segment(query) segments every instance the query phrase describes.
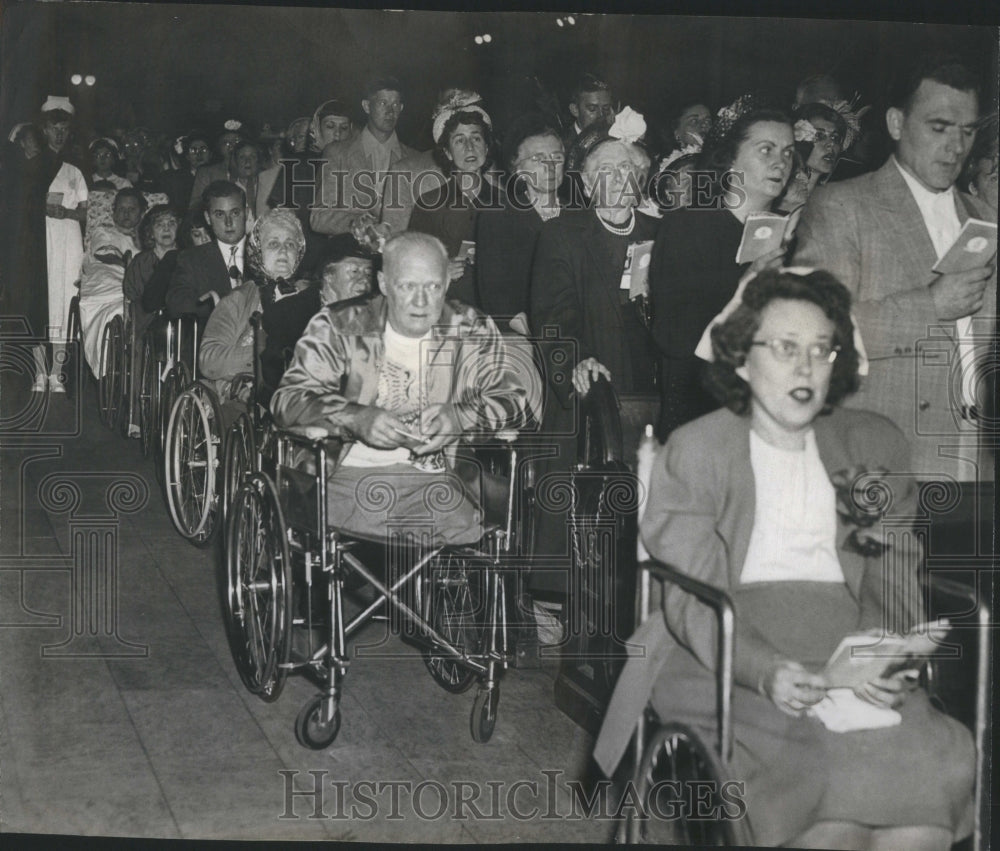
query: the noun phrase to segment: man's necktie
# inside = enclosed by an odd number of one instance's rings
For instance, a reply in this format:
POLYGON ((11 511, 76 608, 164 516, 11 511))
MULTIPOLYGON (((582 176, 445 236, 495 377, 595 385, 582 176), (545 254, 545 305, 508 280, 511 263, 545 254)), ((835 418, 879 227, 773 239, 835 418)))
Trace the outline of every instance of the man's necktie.
POLYGON ((241 278, 241 274, 236 262, 236 256, 238 247, 234 245, 231 248, 229 268, 228 273, 233 282, 233 286, 237 286, 241 278))

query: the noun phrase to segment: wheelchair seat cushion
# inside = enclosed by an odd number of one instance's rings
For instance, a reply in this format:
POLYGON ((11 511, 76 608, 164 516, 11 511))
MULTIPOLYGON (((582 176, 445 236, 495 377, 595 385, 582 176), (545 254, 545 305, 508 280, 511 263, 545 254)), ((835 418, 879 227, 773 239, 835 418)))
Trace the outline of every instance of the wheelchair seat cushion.
POLYGON ((405 536, 415 536, 423 545, 434 546, 445 544, 476 544, 484 536, 484 525, 481 511, 472 503, 458 477, 450 473, 434 474, 421 472, 403 463, 385 467, 370 468, 340 467, 327 483, 327 516, 329 525, 348 534, 372 540, 398 539, 405 536))

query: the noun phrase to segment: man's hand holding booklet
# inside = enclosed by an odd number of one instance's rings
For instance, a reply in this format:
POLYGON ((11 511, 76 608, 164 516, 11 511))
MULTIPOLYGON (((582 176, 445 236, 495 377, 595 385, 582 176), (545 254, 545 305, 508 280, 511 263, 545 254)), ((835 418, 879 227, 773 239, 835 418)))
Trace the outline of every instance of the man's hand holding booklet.
POLYGON ((933 272, 944 274, 966 272, 986 266, 997 252, 998 232, 997 224, 969 217, 963 225, 954 243, 932 268, 933 272))

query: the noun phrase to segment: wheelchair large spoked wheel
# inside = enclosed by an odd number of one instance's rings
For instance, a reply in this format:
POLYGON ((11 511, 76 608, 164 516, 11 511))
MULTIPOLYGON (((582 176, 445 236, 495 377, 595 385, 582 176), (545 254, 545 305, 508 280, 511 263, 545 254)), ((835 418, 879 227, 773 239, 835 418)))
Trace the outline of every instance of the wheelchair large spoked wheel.
POLYGON ((156 358, 155 350, 149 335, 144 339, 139 368, 138 414, 144 458, 156 453, 156 443, 159 439, 159 410, 161 390, 159 370, 160 365, 156 358))
MULTIPOLYGON (((292 586, 290 557, 285 524, 274 485, 268 477, 256 472, 242 487, 236 497, 227 528, 227 609, 231 647, 236 667, 247 689, 269 703, 277 698, 283 689, 291 647, 291 620, 292 586)), ((318 740, 322 738, 323 719, 321 714, 304 724, 318 740)))
MULTIPOLYGON (((424 600, 424 619, 455 648, 469 655, 474 655, 482 652, 484 614, 481 575, 473 559, 462 555, 445 553, 430 562, 424 600)), ((432 644, 423 651, 424 661, 433 679, 446 691, 457 694, 467 691, 476 679, 476 672, 449 654, 442 653, 438 647, 432 644)))
POLYGON ((157 423, 154 446, 155 467, 158 481, 162 487, 166 480, 166 468, 169 463, 165 453, 167 432, 170 418, 174 405, 181 394, 191 383, 190 373, 186 365, 181 362, 171 367, 164 378, 159 391, 159 402, 157 414, 157 423))
POLYGON ((124 395, 125 369, 125 348, 124 325, 121 316, 115 316, 104 328, 102 335, 98 387, 98 401, 101 421, 110 429, 116 428, 122 407, 121 403, 124 395))
POLYGON ((340 731, 341 719, 339 705, 334 697, 319 695, 304 705, 298 715, 295 724, 296 739, 303 746, 315 750, 322 750, 332 744, 340 731))
POLYGON ((165 445, 166 467, 165 485, 169 510, 174 524, 179 533, 197 546, 208 545, 219 523, 218 475, 222 460, 222 415, 214 392, 205 384, 196 381, 178 397, 172 408, 165 445))
POLYGON ((222 528, 226 528, 229 512, 235 498, 248 474, 254 471, 256 454, 253 435, 253 428, 248 414, 242 413, 234 422, 226 436, 221 481, 221 497, 222 528))
POLYGON ((735 818, 741 814, 730 795, 728 801, 720 793, 727 776, 714 749, 686 724, 668 723, 659 727, 648 741, 636 780, 636 794, 648 818, 638 819, 633 809, 626 822, 626 840, 629 844, 678 845, 697 847, 722 847, 751 845, 752 837, 746 818, 735 818), (700 812, 691 812, 695 804, 700 812))

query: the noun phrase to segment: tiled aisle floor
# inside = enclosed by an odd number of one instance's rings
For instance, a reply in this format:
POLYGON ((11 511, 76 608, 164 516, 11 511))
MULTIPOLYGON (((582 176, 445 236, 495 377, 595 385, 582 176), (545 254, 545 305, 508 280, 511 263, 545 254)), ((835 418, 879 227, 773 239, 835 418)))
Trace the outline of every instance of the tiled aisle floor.
MULTIPOLYGON (((280 700, 267 705, 244 690, 230 658, 219 601, 215 552, 193 548, 173 531, 149 461, 142 459, 139 441, 126 441, 97 422, 93 388, 86 386, 81 405, 62 396, 48 399, 48 409, 18 419, 28 395, 6 382, 0 406, 4 419, 0 516, 0 831, 158 837, 272 838, 426 842, 606 842, 609 823, 572 816, 567 781, 585 778, 592 740, 553 706, 554 664, 509 671, 503 682, 499 721, 489 744, 473 744, 468 731, 473 693, 448 695, 430 679, 416 651, 394 640, 385 645, 397 656, 356 660, 347 677, 340 736, 327 751, 309 752, 294 741, 293 719, 316 688, 299 676, 290 679, 280 700), (111 600, 107 609, 80 611, 70 606, 74 548, 81 563, 93 565, 101 547, 116 557, 112 595, 90 587, 80 596, 89 600, 111 600), (319 788, 322 798, 300 796, 287 803, 288 783, 299 789, 319 788), (88 618, 106 635, 86 638, 88 618), (74 542, 74 529, 88 538, 90 550, 74 542), (116 501, 107 497, 122 482, 116 501)), ((362 637, 377 640, 379 624, 362 637)))

